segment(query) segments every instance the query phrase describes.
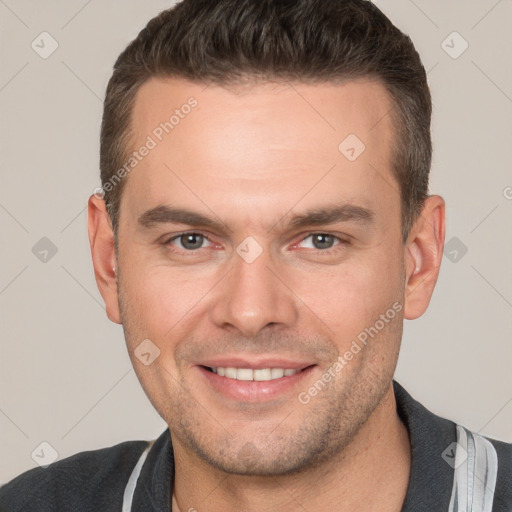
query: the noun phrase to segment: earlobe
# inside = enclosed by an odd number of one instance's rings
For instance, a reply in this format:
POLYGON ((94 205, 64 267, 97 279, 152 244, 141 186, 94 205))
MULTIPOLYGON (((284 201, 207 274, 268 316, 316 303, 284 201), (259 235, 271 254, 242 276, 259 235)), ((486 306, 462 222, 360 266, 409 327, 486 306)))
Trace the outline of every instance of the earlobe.
POLYGON ((93 194, 89 199, 88 204, 88 225, 89 239, 96 281, 99 290, 105 302, 107 317, 114 322, 120 324, 121 322, 118 299, 116 267, 116 258, 114 244, 114 236, 109 215, 106 209, 105 201, 93 194))
POLYGON ((411 230, 405 249, 405 296, 404 319, 416 319, 425 312, 429 304, 439 273, 443 252, 445 233, 445 204, 442 197, 434 195, 427 198, 421 213, 411 230))

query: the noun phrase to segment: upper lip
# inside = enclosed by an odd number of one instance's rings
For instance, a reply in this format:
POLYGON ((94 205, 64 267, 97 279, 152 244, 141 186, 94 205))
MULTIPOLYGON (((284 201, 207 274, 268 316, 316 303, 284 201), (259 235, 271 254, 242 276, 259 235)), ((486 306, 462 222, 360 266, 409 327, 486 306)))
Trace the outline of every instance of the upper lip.
POLYGON ((250 359, 242 357, 235 356, 233 357, 227 357, 211 359, 199 363, 199 365, 212 368, 225 367, 229 367, 255 369, 275 368, 292 369, 299 371, 308 367, 316 363, 273 357, 252 358, 250 359))

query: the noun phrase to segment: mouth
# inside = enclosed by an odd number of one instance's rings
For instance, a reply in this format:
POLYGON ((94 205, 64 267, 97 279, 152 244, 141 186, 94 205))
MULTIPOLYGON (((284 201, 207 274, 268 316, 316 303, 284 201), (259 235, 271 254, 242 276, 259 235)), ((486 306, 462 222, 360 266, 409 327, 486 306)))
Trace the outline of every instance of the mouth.
POLYGON ((293 375, 315 365, 311 365, 301 369, 285 368, 263 368, 259 369, 228 367, 212 367, 202 366, 207 370, 220 376, 241 381, 256 381, 258 382, 274 380, 293 375))
POLYGON ((254 403, 267 401, 292 393, 294 389, 298 392, 306 389, 305 380, 318 365, 312 364, 308 365, 291 365, 277 366, 267 365, 266 367, 252 368, 245 366, 211 366, 201 365, 195 366, 206 381, 207 385, 223 398, 228 398, 233 400, 254 403), (302 385, 299 390, 300 382, 302 385))

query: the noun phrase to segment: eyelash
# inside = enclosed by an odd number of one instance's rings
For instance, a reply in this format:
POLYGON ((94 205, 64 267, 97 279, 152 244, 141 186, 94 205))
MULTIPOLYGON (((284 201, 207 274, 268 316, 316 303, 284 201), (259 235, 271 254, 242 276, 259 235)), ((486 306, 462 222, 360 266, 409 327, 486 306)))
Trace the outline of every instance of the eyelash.
MULTIPOLYGON (((295 245, 301 243, 308 238, 317 235, 324 235, 333 238, 339 242, 339 243, 328 249, 309 249, 315 254, 320 254, 329 255, 338 251, 340 246, 346 246, 350 244, 349 241, 332 234, 323 232, 312 232, 300 239, 295 245)), ((208 235, 194 231, 189 231, 175 234, 170 238, 166 239, 162 244, 165 246, 171 246, 171 242, 187 235, 198 235, 209 241, 210 243, 214 243, 208 235)), ((180 249, 180 252, 190 253, 191 255, 199 251, 199 249, 192 250, 180 249)))

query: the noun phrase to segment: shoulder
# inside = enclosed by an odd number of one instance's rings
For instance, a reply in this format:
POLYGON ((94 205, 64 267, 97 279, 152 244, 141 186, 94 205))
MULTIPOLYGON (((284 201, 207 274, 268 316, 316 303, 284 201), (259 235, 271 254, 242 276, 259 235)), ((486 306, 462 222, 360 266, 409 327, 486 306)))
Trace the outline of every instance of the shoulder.
POLYGON ((128 441, 108 448, 82 452, 56 462, 44 468, 35 468, 21 474, 0 488, 0 511, 5 512, 37 512, 101 510, 105 512, 112 510, 121 510, 124 489, 131 473, 142 453, 148 445, 148 441, 128 441))

